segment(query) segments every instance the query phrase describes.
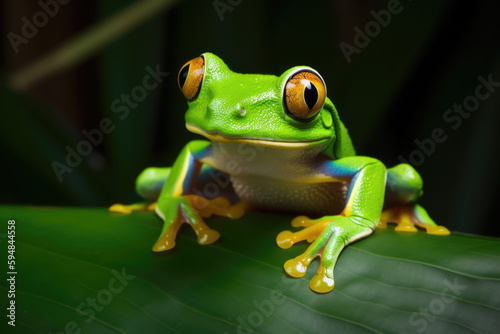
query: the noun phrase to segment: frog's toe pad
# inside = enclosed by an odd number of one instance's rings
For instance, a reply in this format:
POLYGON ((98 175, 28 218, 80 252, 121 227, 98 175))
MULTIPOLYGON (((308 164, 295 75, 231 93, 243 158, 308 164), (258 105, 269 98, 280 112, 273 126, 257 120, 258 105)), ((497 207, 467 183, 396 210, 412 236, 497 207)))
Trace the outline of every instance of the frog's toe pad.
POLYGON ((331 278, 324 274, 316 274, 311 280, 309 285, 311 290, 312 290, 318 293, 327 293, 333 290, 334 286, 335 286, 333 278, 331 278))
POLYGON ((161 252, 169 250, 174 248, 175 246, 175 239, 167 236, 162 236, 157 240, 152 249, 155 252, 161 252))
POLYGON ((299 259, 295 258, 296 259, 291 259, 285 262, 284 267, 285 271, 291 276, 297 278, 303 277, 306 274, 308 266, 308 263, 299 259))
POLYGON ((151 202, 153 203, 138 203, 129 205, 119 204, 114 204, 108 208, 109 211, 118 213, 129 214, 133 211, 142 211, 140 210, 154 211, 156 207, 156 202, 151 202))
POLYGON ((198 243, 202 245, 206 245, 211 244, 215 242, 219 239, 220 235, 220 233, 212 229, 206 229, 204 230, 199 232, 197 236, 198 243))
POLYGON ((231 218, 232 219, 238 219, 242 217, 246 211, 247 209, 247 205, 245 202, 241 201, 236 204, 232 206, 230 206, 227 213, 227 217, 231 218))
POLYGON ((310 218, 306 216, 297 216, 292 220, 291 225, 294 227, 307 227, 313 225, 310 218))
POLYGON ((445 236, 450 235, 450 232, 446 227, 442 226, 427 226, 429 225, 423 226, 416 224, 418 225, 425 228, 427 233, 433 235, 445 236))
POLYGON ((395 227, 395 231, 402 232, 409 232, 414 233, 418 232, 417 228, 415 227, 413 223, 397 223, 399 224, 395 227))
POLYGON ((276 238, 276 242, 279 247, 283 249, 287 249, 294 245, 294 241, 293 239, 294 233, 290 231, 281 231, 276 238))
POLYGON ((130 206, 121 204, 113 204, 107 209, 111 212, 121 213, 125 214, 129 214, 132 212, 132 208, 130 206))

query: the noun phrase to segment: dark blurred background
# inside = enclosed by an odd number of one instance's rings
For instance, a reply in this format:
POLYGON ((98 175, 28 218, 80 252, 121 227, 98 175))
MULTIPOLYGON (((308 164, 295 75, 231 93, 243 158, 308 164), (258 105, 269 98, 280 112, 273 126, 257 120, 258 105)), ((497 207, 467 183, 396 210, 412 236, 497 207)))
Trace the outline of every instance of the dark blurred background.
POLYGON ((2 81, 0 88, 1 113, 0 128, 2 181, 0 200, 3 204, 58 206, 107 206, 116 202, 128 203, 140 200, 134 191, 134 179, 145 166, 170 166, 185 142, 199 137, 185 130, 183 118, 187 103, 176 85, 177 72, 185 62, 207 51, 217 54, 236 72, 280 75, 291 66, 308 65, 318 70, 326 81, 329 95, 349 130, 359 154, 377 157, 391 167, 406 158, 423 176, 425 194, 421 202, 437 222, 455 231, 500 236, 496 212, 499 196, 500 139, 498 133, 500 105, 500 4, 496 1, 345 1, 251 0, 185 1, 150 0, 94 1, 61 0, 21 1, 2 1, 2 40, 0 58, 2 81), (144 89, 143 79, 156 68, 169 74, 153 90, 144 89), (85 146, 85 131, 96 134, 104 118, 109 133, 94 136, 95 145, 85 146), (72 167, 65 162, 68 151, 79 150, 87 156, 71 160, 72 167), (454 111, 464 103, 471 110, 454 111))

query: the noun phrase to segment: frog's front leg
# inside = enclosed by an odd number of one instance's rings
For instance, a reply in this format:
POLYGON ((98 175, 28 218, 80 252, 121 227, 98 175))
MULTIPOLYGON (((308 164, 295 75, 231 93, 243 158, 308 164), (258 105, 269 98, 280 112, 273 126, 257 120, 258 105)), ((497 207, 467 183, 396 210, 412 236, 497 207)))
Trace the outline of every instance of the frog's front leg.
POLYGON ((288 274, 294 277, 300 277, 304 276, 311 261, 317 256, 321 257, 321 263, 316 276, 310 281, 310 288, 317 292, 323 293, 331 291, 334 287, 334 280, 333 273, 335 264, 340 253, 344 247, 353 242, 371 234, 377 226, 383 205, 386 175, 386 169, 384 165, 375 159, 363 157, 348 157, 337 160, 327 161, 318 173, 323 182, 349 182, 349 189, 344 210, 339 215, 329 216, 314 220, 301 216, 292 221, 292 225, 305 227, 302 231, 294 233, 287 231, 281 232, 277 237, 277 244, 282 248, 289 248, 295 243, 303 240, 307 240, 312 243, 303 254, 286 262, 284 267, 288 274))
POLYGON ((242 216, 245 210, 245 204, 241 202, 232 206, 227 199, 220 197, 209 200, 191 193, 200 172, 203 162, 211 158, 211 144, 207 141, 192 141, 186 145, 177 158, 164 185, 157 202, 155 211, 164 221, 163 229, 159 238, 153 247, 153 251, 158 252, 168 250, 174 247, 177 233, 182 223, 187 223, 195 230, 199 244, 209 244, 215 242, 219 237, 219 233, 206 225, 202 217, 209 217, 214 214, 231 218, 238 218, 242 216))

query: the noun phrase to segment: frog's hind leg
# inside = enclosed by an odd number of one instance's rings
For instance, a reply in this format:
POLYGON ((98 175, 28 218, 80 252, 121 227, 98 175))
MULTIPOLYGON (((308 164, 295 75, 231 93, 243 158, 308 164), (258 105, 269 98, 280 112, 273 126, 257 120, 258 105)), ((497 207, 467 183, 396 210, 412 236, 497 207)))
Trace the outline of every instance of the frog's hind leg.
MULTIPOLYGON (((248 210, 249 204, 239 201, 229 180, 229 176, 222 172, 216 170, 208 165, 204 165, 201 170, 195 188, 194 195, 186 195, 193 207, 201 217, 205 218, 209 217, 213 214, 221 216, 225 216, 234 219, 238 219, 248 210)), ((156 202, 171 172, 171 167, 161 168, 150 167, 144 170, 138 177, 136 181, 136 192, 147 201, 129 205, 119 204, 115 204, 110 207, 108 211, 129 214, 133 211, 146 210, 155 211, 156 207, 156 202)))
POLYGON ((404 164, 400 164, 388 170, 387 177, 387 183, 384 208, 380 220, 379 228, 386 228, 388 223, 397 223, 396 231, 413 232, 417 232, 416 225, 425 229, 428 234, 441 235, 449 235, 450 233, 448 229, 435 223, 423 207, 415 203, 421 196, 423 183, 421 177, 410 165, 404 164))
POLYGON ((156 201, 170 173, 171 167, 163 168, 158 168, 152 167, 146 169, 140 174, 136 180, 136 191, 140 196, 146 200, 146 202, 137 203, 129 205, 119 204, 115 204, 109 207, 109 211, 128 214, 133 211, 146 210, 154 211, 156 207, 156 201))
POLYGON ((379 228, 386 228, 388 223, 396 223, 397 225, 395 228, 396 231, 407 232, 416 232, 418 231, 415 225, 424 228, 428 234, 439 235, 449 235, 450 233, 446 227, 438 226, 430 217, 424 208, 417 204, 410 204, 406 205, 402 205, 389 208, 383 211, 380 219, 379 228))

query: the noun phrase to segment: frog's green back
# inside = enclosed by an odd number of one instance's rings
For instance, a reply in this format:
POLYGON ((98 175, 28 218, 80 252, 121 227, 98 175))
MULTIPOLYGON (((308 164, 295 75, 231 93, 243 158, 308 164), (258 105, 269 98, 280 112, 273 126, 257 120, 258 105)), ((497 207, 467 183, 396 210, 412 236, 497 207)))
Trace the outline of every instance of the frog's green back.
POLYGON ((356 154, 355 150, 350 137, 348 133, 347 129, 342 122, 334 105, 328 97, 325 102, 324 108, 331 112, 332 118, 336 139, 325 149, 324 153, 336 159, 339 159, 344 157, 355 156, 356 154))

